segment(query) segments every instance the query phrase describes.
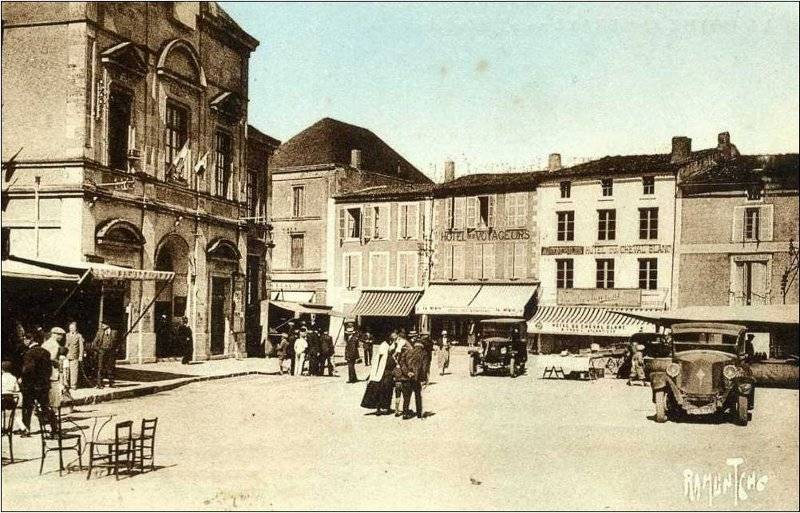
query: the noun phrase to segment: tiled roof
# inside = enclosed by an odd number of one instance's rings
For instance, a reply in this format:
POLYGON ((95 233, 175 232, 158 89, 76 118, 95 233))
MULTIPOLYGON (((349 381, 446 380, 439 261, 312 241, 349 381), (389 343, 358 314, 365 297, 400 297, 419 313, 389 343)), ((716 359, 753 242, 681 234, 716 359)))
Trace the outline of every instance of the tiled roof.
MULTIPOLYGON (((645 173, 674 173, 687 162, 671 163, 671 154, 666 154, 650 154, 606 156, 598 159, 568 167, 555 171, 542 173, 542 179, 569 177, 594 176, 605 176, 645 173)), ((692 152, 688 161, 700 159, 714 153, 716 149, 706 149, 692 152)))
POLYGON ((544 174, 544 172, 515 172, 511 173, 482 173, 465 175, 457 178, 451 181, 436 185, 433 192, 437 196, 445 196, 454 192, 473 192, 483 190, 500 191, 523 190, 531 190, 535 188, 538 176, 544 174))
POLYGON ((776 182, 783 185, 797 187, 800 165, 800 159, 797 153, 792 154, 764 155, 741 155, 732 159, 715 159, 691 173, 682 174, 681 183, 685 185, 693 184, 725 184, 729 185, 755 183, 760 183, 765 178, 774 183, 776 182))
POLYGON ((421 172, 370 130, 329 118, 324 118, 283 143, 272 157, 271 164, 272 168, 285 168, 331 164, 345 166, 349 165, 351 160, 351 151, 355 149, 361 150, 362 167, 363 171, 378 173, 420 183, 431 183, 430 179, 421 172))
POLYGON ((431 184, 398 183, 394 184, 380 185, 371 187, 367 187, 355 190, 350 190, 333 197, 338 200, 354 201, 367 200, 388 200, 398 198, 419 198, 431 195, 435 186, 431 184))

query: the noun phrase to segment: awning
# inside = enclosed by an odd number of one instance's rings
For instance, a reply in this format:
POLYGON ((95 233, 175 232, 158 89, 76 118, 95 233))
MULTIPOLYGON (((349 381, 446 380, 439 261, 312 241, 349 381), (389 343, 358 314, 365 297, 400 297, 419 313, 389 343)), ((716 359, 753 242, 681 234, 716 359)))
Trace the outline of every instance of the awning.
POLYGON ((270 295, 270 299, 273 300, 288 302, 305 303, 311 303, 313 299, 315 292, 311 291, 283 290, 273 290, 270 295))
POLYGON ((538 285, 534 284, 433 284, 425 292, 416 307, 416 314, 439 315, 467 315, 482 316, 523 317, 525 313, 525 308, 535 295, 538 285))
POLYGON ((79 281, 87 272, 93 279, 104 280, 110 279, 134 281, 167 281, 174 278, 173 272, 127 268, 103 263, 78 262, 60 263, 12 256, 2 262, 2 277, 19 277, 33 279, 51 279, 70 281, 79 281))
POLYGON ((683 322, 716 322, 742 324, 753 330, 778 326, 796 325, 800 323, 800 315, 798 305, 784 305, 735 306, 699 306, 687 307, 666 311, 636 312, 620 311, 624 315, 666 326, 670 326, 674 323, 683 322))
POLYGON ((431 284, 425 291, 416 306, 415 313, 421 315, 464 315, 469 305, 479 292, 481 287, 479 284, 431 284))
MULTIPOLYGON (((655 332, 655 325, 644 320, 625 315, 621 311, 595 307, 551 306, 539 306, 533 316, 528 322, 528 333, 567 335, 581 335, 619 337, 627 337, 638 332, 655 332)), ((631 311, 645 313, 645 310, 625 310, 627 313, 631 311)))
POLYGON ((488 284, 483 286, 468 307, 472 315, 481 315, 523 317, 525 313, 525 307, 536 294, 537 285, 520 285, 488 284))
POLYGON ((358 301, 353 309, 350 313, 353 316, 375 316, 398 317, 406 317, 410 314, 421 295, 421 291, 379 291, 362 291, 358 301))
POLYGON ((327 305, 321 305, 309 303, 300 303, 288 301, 280 301, 272 300, 268 303, 282 309, 302 314, 329 315, 331 314, 332 307, 327 305))

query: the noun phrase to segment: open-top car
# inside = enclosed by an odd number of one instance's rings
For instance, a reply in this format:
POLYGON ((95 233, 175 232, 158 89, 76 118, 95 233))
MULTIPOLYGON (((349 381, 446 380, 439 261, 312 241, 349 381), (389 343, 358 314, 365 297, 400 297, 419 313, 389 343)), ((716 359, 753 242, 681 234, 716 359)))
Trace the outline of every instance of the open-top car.
POLYGON ((754 406, 754 380, 746 363, 745 336, 745 327, 732 324, 696 322, 672 325, 672 360, 664 371, 654 370, 650 376, 653 395, 652 399, 656 407, 656 422, 662 422, 681 413, 693 415, 713 414, 727 410, 733 414, 740 425, 747 425, 748 413, 754 406))
POLYGON ((479 370, 488 371, 503 371, 507 370, 510 376, 515 377, 524 371, 527 358, 527 326, 525 320, 509 318, 499 318, 479 321, 477 346, 469 348, 470 362, 470 375, 475 376, 479 370))

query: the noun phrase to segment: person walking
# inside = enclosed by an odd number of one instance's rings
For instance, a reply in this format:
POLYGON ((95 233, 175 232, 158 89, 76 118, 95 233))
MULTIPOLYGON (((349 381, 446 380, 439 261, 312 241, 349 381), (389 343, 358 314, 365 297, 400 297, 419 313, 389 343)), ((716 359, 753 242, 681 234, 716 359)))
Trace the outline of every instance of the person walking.
POLYGON ((177 327, 175 332, 176 338, 176 342, 180 347, 182 354, 182 358, 181 363, 185 365, 190 363, 193 358, 193 334, 190 326, 189 325, 188 319, 185 315, 181 320, 181 324, 177 327))
POLYGON ((78 388, 80 369, 85 353, 85 341, 83 335, 77 331, 77 322, 71 321, 68 326, 68 331, 65 337, 65 343, 67 363, 66 371, 66 383, 70 389, 75 390, 78 388))
POLYGON ((365 330, 363 337, 361 337, 362 348, 363 352, 363 361, 366 366, 371 366, 372 361, 373 347, 374 342, 372 334, 369 330, 365 330))
POLYGON ((390 345, 385 341, 375 347, 374 358, 371 362, 371 369, 366 388, 360 405, 364 408, 376 410, 375 414, 379 416, 390 412, 392 393, 394 386, 393 371, 396 365, 394 359, 390 353, 390 345))
POLYGON ((97 381, 96 385, 99 389, 103 388, 103 378, 105 377, 108 381, 108 386, 113 389, 116 361, 116 355, 118 332, 110 327, 107 323, 102 321, 93 342, 93 346, 97 352, 97 381))
POLYGON ((280 375, 284 375, 284 362, 288 357, 289 336, 287 333, 283 333, 277 347, 277 354, 278 366, 280 375))
MULTIPOLYGON (((56 424, 56 417, 49 403, 49 393, 53 368, 50 353, 39 345, 38 341, 31 336, 28 340, 28 349, 23 356, 21 383, 20 389, 23 397, 22 408, 22 419, 25 429, 23 436, 30 436, 30 423, 35 403, 39 405, 40 409, 44 414, 52 429, 56 424)), ((45 429, 41 425, 39 429, 45 429)))
POLYGON ((348 379, 347 383, 355 383, 359 381, 356 373, 355 364, 359 357, 358 350, 358 338, 353 327, 349 325, 345 332, 346 341, 345 350, 345 357, 348 367, 348 379))
POLYGON ((303 368, 306 356, 306 351, 308 347, 308 343, 305 337, 305 331, 300 331, 299 335, 294 342, 294 364, 292 371, 294 376, 302 376, 303 368))
POLYGON ((446 370, 449 366, 451 346, 452 344, 449 339, 447 331, 443 330, 441 333, 441 338, 437 345, 437 362, 439 371, 441 376, 444 376, 446 370))
POLYGON ((322 332, 320 336, 320 341, 322 356, 322 363, 320 369, 320 374, 323 375, 323 368, 327 367, 329 376, 335 376, 335 368, 333 363, 333 359, 335 351, 334 343, 332 337, 326 332, 322 332))
POLYGON ((400 360, 401 372, 403 376, 403 419, 406 420, 414 417, 409 409, 411 395, 415 395, 415 412, 417 418, 423 419, 422 392, 422 381, 425 371, 425 349, 423 343, 417 339, 412 347, 403 354, 400 360))

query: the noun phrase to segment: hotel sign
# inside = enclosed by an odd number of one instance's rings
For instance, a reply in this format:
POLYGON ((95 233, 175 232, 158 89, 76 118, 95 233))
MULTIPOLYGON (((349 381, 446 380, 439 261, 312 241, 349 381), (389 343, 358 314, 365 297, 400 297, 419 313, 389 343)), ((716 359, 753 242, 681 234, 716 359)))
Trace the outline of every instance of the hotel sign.
POLYGON ((605 245, 583 246, 545 246, 540 249, 543 256, 569 255, 602 255, 625 254, 667 254, 672 252, 672 246, 660 244, 631 244, 627 245, 605 245))
POLYGON ((615 289, 573 288, 571 289, 557 289, 557 304, 568 306, 606 306, 629 307, 641 307, 641 289, 615 289))
POLYGON ((516 229, 506 229, 496 230, 491 228, 486 230, 444 230, 440 232, 440 236, 441 240, 446 242, 487 241, 522 240, 527 240, 531 239, 529 230, 524 228, 516 229))

